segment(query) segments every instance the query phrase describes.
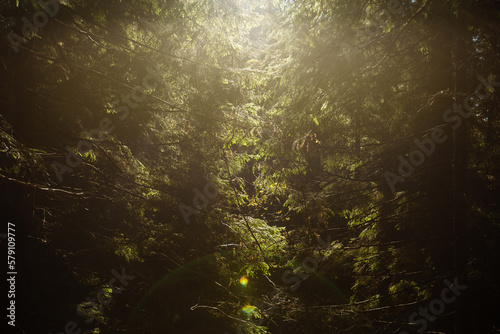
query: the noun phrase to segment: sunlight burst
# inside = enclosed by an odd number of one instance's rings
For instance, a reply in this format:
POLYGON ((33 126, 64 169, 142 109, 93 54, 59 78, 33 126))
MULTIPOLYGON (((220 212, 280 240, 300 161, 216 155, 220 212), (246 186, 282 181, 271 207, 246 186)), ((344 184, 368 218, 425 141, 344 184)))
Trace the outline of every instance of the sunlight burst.
POLYGON ((245 285, 247 285, 249 281, 247 277, 243 276, 244 277, 241 277, 239 281, 242 286, 245 287, 247 286, 245 285))

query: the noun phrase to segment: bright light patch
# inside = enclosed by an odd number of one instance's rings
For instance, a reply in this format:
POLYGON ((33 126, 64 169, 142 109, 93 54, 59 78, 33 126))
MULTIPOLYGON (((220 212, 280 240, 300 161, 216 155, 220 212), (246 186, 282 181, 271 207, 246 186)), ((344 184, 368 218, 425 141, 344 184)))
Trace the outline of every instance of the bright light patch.
POLYGON ((246 62, 247 65, 255 63, 260 64, 261 62, 255 59, 251 59, 246 62))
POLYGON ((249 282, 248 278, 244 277, 241 277, 239 281, 241 285, 245 287, 248 283, 249 282))
POLYGON ((243 307, 242 310, 246 315, 250 315, 255 312, 257 308, 255 306, 249 305, 247 305, 243 307))

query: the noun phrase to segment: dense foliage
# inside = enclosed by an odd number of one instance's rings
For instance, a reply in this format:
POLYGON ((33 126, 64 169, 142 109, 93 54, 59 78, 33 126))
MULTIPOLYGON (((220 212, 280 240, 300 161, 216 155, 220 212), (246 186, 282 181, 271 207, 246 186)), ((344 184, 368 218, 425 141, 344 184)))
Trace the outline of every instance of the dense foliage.
POLYGON ((499 333, 498 301, 499 296, 500 194, 500 121, 499 2, 492 0, 363 1, 319 0, 286 1, 274 0, 105 0, 7 0, 0 5, 1 52, 0 174, 2 218, 16 225, 18 273, 16 330, 20 333, 59 333, 74 325, 83 333, 499 333))

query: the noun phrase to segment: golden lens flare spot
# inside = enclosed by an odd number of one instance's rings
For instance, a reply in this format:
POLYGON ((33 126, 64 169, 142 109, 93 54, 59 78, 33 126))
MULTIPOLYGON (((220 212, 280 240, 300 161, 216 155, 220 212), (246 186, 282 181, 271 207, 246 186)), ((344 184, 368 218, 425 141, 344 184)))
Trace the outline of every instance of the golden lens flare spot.
POLYGON ((245 287, 248 283, 249 281, 247 277, 241 277, 239 281, 241 285, 245 287))
POLYGON ((246 62, 247 66, 249 64, 254 64, 254 63, 258 64, 262 63, 258 60, 256 59, 251 59, 246 62))
POLYGON ((242 313, 243 311, 246 315, 250 315, 255 312, 257 308, 255 306, 249 305, 247 305, 242 308, 242 313))

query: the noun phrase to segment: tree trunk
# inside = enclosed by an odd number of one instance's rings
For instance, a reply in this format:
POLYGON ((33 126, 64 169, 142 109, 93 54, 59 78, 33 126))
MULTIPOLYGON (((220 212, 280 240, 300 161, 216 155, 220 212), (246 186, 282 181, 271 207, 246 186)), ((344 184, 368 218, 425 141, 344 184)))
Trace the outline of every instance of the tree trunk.
MULTIPOLYGON (((453 177, 454 189, 453 202, 454 236, 455 243, 454 262, 456 275, 458 279, 459 284, 466 285, 467 277, 467 257, 466 234, 467 225, 466 216, 467 211, 466 206, 465 190, 466 186, 466 151, 467 129, 467 119, 463 118, 461 126, 454 130, 454 152, 453 177)), ((457 16, 456 29, 456 55, 457 65, 456 80, 457 104, 462 103, 464 97, 467 92, 466 73, 467 45, 466 46, 467 29, 464 17, 460 10, 457 16)), ((467 291, 456 299, 455 311, 455 334, 462 334, 469 333, 467 326, 467 316, 466 295, 467 291)))

